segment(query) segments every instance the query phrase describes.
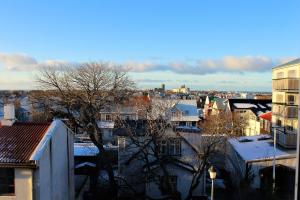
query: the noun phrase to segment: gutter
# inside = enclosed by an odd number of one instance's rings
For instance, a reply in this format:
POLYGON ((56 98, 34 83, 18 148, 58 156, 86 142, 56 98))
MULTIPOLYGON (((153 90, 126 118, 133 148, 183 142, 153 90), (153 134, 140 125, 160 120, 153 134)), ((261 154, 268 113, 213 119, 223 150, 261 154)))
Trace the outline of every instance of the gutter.
POLYGON ((31 161, 27 163, 17 163, 19 164, 13 163, 0 163, 0 168, 25 168, 34 169, 38 168, 37 163, 36 161, 31 161))
MULTIPOLYGON (((265 158, 250 160, 245 160, 245 163, 252 163, 264 161, 270 161, 274 159, 270 157, 269 158, 265 158)), ((296 154, 292 155, 290 155, 277 157, 276 156, 275 160, 281 160, 293 158, 296 158, 296 154)))

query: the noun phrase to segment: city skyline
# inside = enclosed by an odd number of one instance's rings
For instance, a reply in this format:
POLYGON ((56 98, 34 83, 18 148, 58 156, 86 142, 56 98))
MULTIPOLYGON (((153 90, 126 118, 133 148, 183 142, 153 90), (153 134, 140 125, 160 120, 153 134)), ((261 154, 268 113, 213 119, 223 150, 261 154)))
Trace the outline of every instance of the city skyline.
POLYGON ((0 8, 0 89, 35 89, 34 78, 39 68, 45 64, 55 65, 63 63, 73 63, 93 61, 98 61, 114 63, 131 70, 130 75, 140 88, 159 87, 161 83, 166 83, 167 90, 185 84, 192 89, 206 90, 210 89, 225 90, 271 91, 271 72, 272 67, 299 57, 300 28, 298 24, 300 17, 298 10, 300 3, 296 1, 256 1, 251 2, 231 1, 218 2, 204 1, 199 2, 195 1, 182 2, 178 1, 153 1, 149 2, 131 1, 127 2, 121 1, 98 2, 92 1, 83 5, 78 1, 54 1, 48 2, 34 1, 18 2, 14 1, 4 2, 0 8))

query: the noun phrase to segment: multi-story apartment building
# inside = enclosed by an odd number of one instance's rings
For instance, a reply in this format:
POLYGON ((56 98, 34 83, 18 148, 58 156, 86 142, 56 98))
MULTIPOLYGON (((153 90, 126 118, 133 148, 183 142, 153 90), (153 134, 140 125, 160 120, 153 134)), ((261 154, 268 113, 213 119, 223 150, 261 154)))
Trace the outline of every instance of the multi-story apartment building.
POLYGON ((273 132, 275 129, 277 135, 276 139, 278 144, 284 147, 289 148, 296 148, 296 143, 298 124, 298 107, 299 89, 300 67, 300 58, 292 61, 278 66, 273 68, 272 73, 272 101, 273 105, 272 110, 272 116, 273 132))

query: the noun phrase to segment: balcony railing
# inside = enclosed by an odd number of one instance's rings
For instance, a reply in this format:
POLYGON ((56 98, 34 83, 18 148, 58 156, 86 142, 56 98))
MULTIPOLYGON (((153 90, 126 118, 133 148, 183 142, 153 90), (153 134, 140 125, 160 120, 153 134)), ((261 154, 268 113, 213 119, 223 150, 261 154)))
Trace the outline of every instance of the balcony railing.
POLYGON ((273 89, 278 90, 298 90, 299 88, 299 80, 297 79, 277 79, 279 80, 274 80, 272 81, 273 89))

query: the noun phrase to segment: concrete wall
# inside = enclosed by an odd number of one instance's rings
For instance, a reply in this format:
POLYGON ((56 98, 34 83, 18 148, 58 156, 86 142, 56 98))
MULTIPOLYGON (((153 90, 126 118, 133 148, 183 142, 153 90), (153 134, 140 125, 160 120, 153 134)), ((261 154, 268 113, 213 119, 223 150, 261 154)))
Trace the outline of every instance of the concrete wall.
POLYGON ((36 190, 34 195, 36 200, 61 200, 74 199, 74 168, 73 145, 73 137, 64 125, 60 121, 52 131, 51 137, 43 147, 42 154, 38 162, 39 168, 35 171, 34 176, 34 186, 36 190))

